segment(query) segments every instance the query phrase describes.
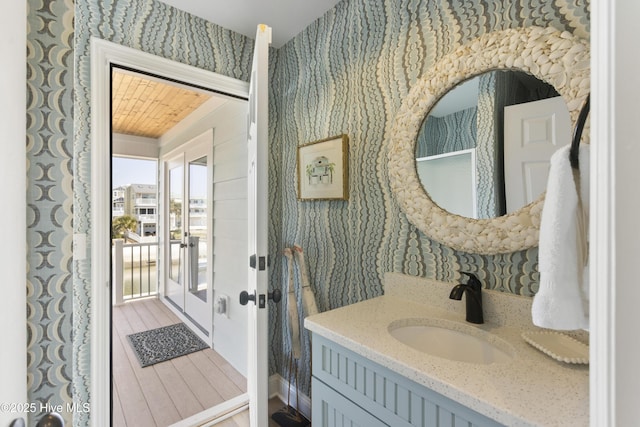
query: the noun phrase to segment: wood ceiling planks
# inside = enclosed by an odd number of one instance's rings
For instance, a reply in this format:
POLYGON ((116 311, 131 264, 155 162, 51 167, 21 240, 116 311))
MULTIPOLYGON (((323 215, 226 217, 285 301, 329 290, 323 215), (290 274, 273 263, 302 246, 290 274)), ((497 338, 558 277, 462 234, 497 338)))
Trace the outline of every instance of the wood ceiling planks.
POLYGON ((112 100, 112 132, 130 135, 157 138, 161 136, 213 96, 202 91, 190 90, 170 83, 144 77, 140 75, 125 72, 113 71, 112 100))

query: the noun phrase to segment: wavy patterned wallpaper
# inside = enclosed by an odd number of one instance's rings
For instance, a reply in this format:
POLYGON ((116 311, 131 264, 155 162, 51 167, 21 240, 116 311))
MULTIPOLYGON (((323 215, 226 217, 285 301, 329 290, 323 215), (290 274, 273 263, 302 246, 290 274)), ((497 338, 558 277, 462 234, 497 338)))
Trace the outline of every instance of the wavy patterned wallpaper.
MULTIPOLYGON (((459 270, 475 271, 488 287, 526 295, 535 293, 537 249, 489 257, 457 252, 429 240, 408 223, 396 204, 387 184, 385 140, 394 114, 412 84, 426 69, 451 48, 491 29, 533 25, 549 25, 589 37, 589 0, 518 1, 344 0, 273 55, 270 108, 271 172, 271 253, 280 254, 283 248, 299 242, 305 248, 311 277, 321 311, 381 295, 381 275, 388 270, 453 282, 459 270), (295 154, 299 144, 346 132, 350 139, 350 200, 346 201, 298 202, 295 191, 295 154)), ((29 0, 28 67, 28 241, 28 307, 30 400, 54 403, 87 402, 89 398, 90 264, 71 259, 71 233, 88 233, 90 225, 89 39, 94 36, 244 80, 248 79, 253 41, 152 0, 29 0)), ((286 375, 284 359, 289 343, 281 330, 278 312, 273 313, 271 368, 286 375)), ((309 362, 306 350, 300 378, 302 391, 308 392, 309 362)), ((65 415, 68 423, 77 426, 88 425, 90 414, 65 415)), ((283 285, 281 264, 275 261, 272 273, 273 285, 283 285)))
MULTIPOLYGON (((534 25, 555 27, 589 38, 589 3, 585 0, 458 1, 379 0, 375 1, 343 1, 279 50, 274 95, 278 109, 273 140, 281 157, 277 166, 280 179, 276 201, 282 203, 282 231, 279 249, 299 242, 306 251, 311 279, 321 310, 332 309, 382 294, 381 278, 384 272, 391 271, 453 282, 459 277, 459 270, 475 272, 486 287, 531 296, 537 289, 537 249, 493 256, 484 256, 458 252, 430 240, 409 223, 394 200, 388 184, 385 142, 395 113, 412 84, 440 57, 462 43, 491 30, 534 25), (296 147, 301 144, 341 133, 349 135, 350 201, 325 201, 301 202, 296 199, 295 173, 296 147)), ((307 345, 303 355, 301 382, 304 391, 308 391, 310 361, 307 345)), ((288 346, 285 336, 285 355, 288 346)))
POLYGON ((438 155, 477 147, 476 146, 477 134, 477 107, 472 107, 439 117, 431 116, 424 122, 416 141, 416 158, 438 155))
POLYGON ((27 271, 28 401, 40 404, 65 405, 72 401, 72 331, 73 323, 72 276, 73 114, 73 0, 60 0, 53 2, 29 0, 27 55, 27 177, 28 181, 27 198, 27 271))

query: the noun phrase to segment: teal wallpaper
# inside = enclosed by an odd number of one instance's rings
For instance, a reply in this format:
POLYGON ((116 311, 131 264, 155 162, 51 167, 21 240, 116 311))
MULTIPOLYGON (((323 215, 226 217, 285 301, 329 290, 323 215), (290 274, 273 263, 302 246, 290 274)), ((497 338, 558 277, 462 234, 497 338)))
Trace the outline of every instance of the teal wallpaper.
MULTIPOLYGON (((272 93, 278 110, 272 142, 280 154, 275 204, 281 204, 282 219, 278 250, 298 242, 305 250, 312 284, 321 310, 332 309, 383 294, 381 278, 387 270, 455 283, 461 271, 475 272, 486 287, 523 295, 533 295, 537 288, 537 248, 514 253, 486 256, 459 252, 430 240, 407 221, 390 191, 387 174, 387 141, 394 116, 403 98, 416 80, 441 57, 457 46, 491 30, 536 25, 568 30, 581 37, 589 38, 589 4, 587 0, 519 1, 489 0, 452 1, 388 0, 360 1, 343 1, 279 50, 276 68, 276 90, 272 93), (342 133, 349 135, 349 201, 297 201, 296 196, 296 147, 302 144, 342 133)), ((309 349, 307 340, 303 353, 301 382, 303 391, 309 392, 309 349)), ((285 335, 283 353, 289 352, 285 335)), ((281 360, 279 372, 287 370, 281 360)))
POLYGON ((65 405, 71 402, 73 353, 72 348, 74 313, 72 276, 73 156, 73 0, 41 1, 29 0, 27 47, 27 177, 28 183, 27 194, 27 327, 28 401, 37 404, 65 405))
MULTIPOLYGON (((537 280, 537 249, 488 257, 461 253, 431 241, 409 224, 395 202, 388 185, 385 144, 393 116, 412 84, 436 61, 455 46, 493 29, 534 25, 550 25, 589 38, 589 0, 518 1, 344 0, 273 54, 271 66, 270 129, 271 152, 270 199, 271 254, 281 255, 283 248, 298 243, 304 247, 320 310, 335 308, 382 294, 381 275, 388 270, 454 282, 460 270, 475 271, 487 287, 525 295, 534 294, 537 280), (296 198, 295 161, 297 145, 342 133, 349 134, 350 200, 301 202, 296 198)), ((94 36, 247 81, 254 41, 152 0, 28 0, 28 128, 27 132, 28 190, 28 355, 30 400, 51 403, 90 402, 90 264, 72 259, 72 233, 88 233, 91 227, 89 118, 90 64, 89 39, 94 36)), ((270 367, 287 377, 284 360, 289 345, 281 326, 279 308, 273 311, 270 367)), ((309 393, 308 345, 304 351, 300 381, 303 392, 309 393)), ((88 426, 90 414, 64 414, 69 425, 88 426)), ((281 262, 273 262, 272 286, 284 286, 281 262)))
POLYGON ((473 107, 438 117, 431 115, 425 120, 419 133, 416 142, 416 158, 438 155, 463 150, 474 148, 476 147, 477 133, 477 107, 473 107))

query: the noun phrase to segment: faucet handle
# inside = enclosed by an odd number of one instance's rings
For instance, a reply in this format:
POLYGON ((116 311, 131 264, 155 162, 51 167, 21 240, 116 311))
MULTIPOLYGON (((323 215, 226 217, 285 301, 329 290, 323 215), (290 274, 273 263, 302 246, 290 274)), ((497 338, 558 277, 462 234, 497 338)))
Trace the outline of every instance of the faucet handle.
POLYGON ((469 277, 469 279, 467 283, 472 289, 476 290, 480 290, 482 289, 482 285, 480 281, 476 275, 472 273, 461 271, 460 273, 465 275, 469 277))

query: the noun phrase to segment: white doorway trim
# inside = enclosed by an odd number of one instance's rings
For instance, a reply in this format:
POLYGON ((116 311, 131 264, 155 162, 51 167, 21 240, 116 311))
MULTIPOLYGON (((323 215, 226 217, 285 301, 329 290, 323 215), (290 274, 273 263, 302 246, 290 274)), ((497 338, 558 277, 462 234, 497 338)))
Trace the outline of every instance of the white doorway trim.
MULTIPOLYGON (((5 65, 0 71, 0 88, 3 95, 0 101, 0 167, 3 179, 7 184, 3 190, 3 198, 6 208, 0 212, 0 222, 5 225, 3 235, 5 242, 0 249, 0 266, 5 284, 0 302, 0 323, 3 329, 3 349, 0 355, 0 376, 2 383, 0 390, 0 403, 28 403, 27 378, 27 232, 27 175, 25 141, 27 136, 26 107, 27 70, 26 66, 25 49, 27 39, 26 14, 26 2, 17 2, 9 10, 5 10, 0 18, 2 38, 0 50, 5 65)), ((28 408, 21 408, 21 414, 5 410, 0 412, 0 425, 7 425, 16 418, 23 417, 26 421, 28 408)))
POLYGON ((640 152, 638 137, 637 103, 640 96, 640 81, 637 71, 640 67, 640 59, 632 47, 640 32, 635 22, 640 11, 640 2, 612 0, 592 2, 591 27, 592 58, 591 139, 592 144, 590 213, 591 217, 590 328, 591 332, 590 355, 590 393, 591 426, 615 426, 636 425, 640 412, 638 401, 640 390, 637 361, 640 357, 640 343, 637 338, 637 312, 640 289, 637 285, 637 258, 640 248, 637 213, 640 208, 640 201, 634 189, 640 152))
POLYGON ((92 405, 91 422, 93 426, 110 426, 110 386, 111 382, 110 361, 110 310, 111 298, 109 286, 110 276, 110 213, 111 209, 110 196, 110 160, 111 156, 110 143, 110 103, 111 91, 110 84, 111 66, 116 65, 133 69, 174 80, 184 81, 205 88, 243 98, 248 98, 249 88, 248 83, 153 55, 93 37, 91 43, 91 217, 92 221, 91 242, 91 281, 92 285, 91 298, 91 397, 92 405))

